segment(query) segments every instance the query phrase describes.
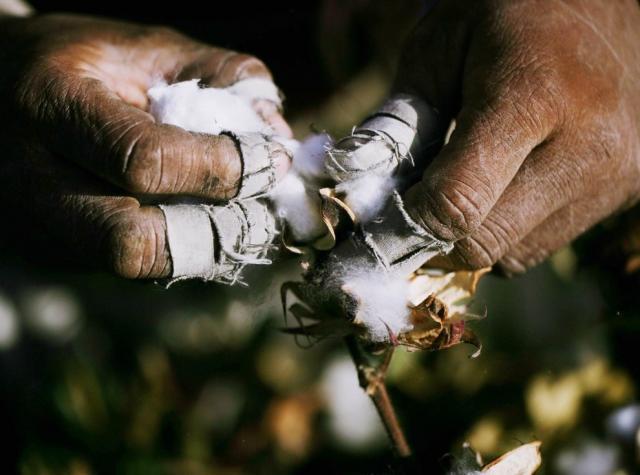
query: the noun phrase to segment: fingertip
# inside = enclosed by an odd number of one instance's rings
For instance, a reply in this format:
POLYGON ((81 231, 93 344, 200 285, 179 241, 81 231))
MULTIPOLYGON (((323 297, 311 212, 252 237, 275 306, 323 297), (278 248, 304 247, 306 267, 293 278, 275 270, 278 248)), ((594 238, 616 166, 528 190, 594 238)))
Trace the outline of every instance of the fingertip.
POLYGON ((277 135, 287 138, 293 138, 293 133, 290 127, 282 115, 281 110, 279 105, 270 100, 264 99, 259 99, 254 101, 253 105, 254 109, 263 121, 270 126, 277 135))
POLYGON ((292 159, 290 154, 283 148, 281 149, 279 148, 274 154, 273 159, 273 163, 275 171, 276 180, 279 181, 285 177, 291 167, 292 163, 292 159))
POLYGON ((280 113, 276 113, 272 115, 265 118, 266 122, 270 125, 277 134, 278 135, 289 139, 293 139, 293 134, 292 130, 284 118, 280 113))
POLYGON ((108 268, 119 276, 130 279, 167 278, 171 273, 172 264, 166 239, 166 224, 161 211, 157 207, 146 206, 140 207, 120 207, 120 212, 105 220, 104 236, 102 240, 105 259, 108 268))

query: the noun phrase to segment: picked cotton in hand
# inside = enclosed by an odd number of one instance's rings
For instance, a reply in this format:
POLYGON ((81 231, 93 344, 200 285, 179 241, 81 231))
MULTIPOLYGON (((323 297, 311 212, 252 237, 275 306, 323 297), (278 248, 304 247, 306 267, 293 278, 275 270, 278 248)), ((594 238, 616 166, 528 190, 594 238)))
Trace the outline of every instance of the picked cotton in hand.
POLYGON ((311 135, 297 145, 294 151, 292 169, 270 194, 271 199, 275 206, 278 216, 286 221, 294 239, 300 242, 308 242, 321 236, 326 230, 320 211, 321 203, 316 186, 307 183, 324 178, 324 155, 326 148, 331 142, 331 138, 325 133, 311 135))
POLYGON ((298 241, 304 242, 320 236, 326 231, 320 212, 321 203, 318 194, 312 190, 307 190, 304 180, 293 170, 279 183, 269 196, 274 204, 279 217, 285 220, 288 224, 294 239, 298 241))
POLYGON ((318 133, 309 136, 303 140, 295 151, 293 161, 293 168, 296 173, 308 179, 323 179, 328 177, 324 164, 324 160, 327 149, 333 144, 331 137, 325 133, 318 133))
POLYGON ((226 131, 236 133, 258 132, 273 135, 273 131, 262 119, 252 107, 253 98, 240 94, 231 87, 227 88, 220 88, 200 87, 198 78, 169 85, 165 84, 158 84, 147 91, 150 99, 150 112, 159 122, 177 126, 193 132, 212 134, 216 135, 226 131))
POLYGON ((307 181, 322 178, 324 173, 324 153, 331 140, 327 134, 314 134, 301 142, 276 135, 272 128, 265 123, 253 107, 253 101, 258 97, 276 102, 280 100, 277 91, 270 81, 262 79, 248 79, 240 81, 226 88, 200 87, 198 79, 168 85, 160 83, 149 90, 150 112, 159 122, 174 125, 193 132, 212 134, 227 132, 240 135, 257 131, 280 143, 293 153, 293 162, 291 171, 272 191, 269 196, 275 207, 276 214, 288 223, 293 237, 298 241, 305 242, 321 236, 325 228, 320 213, 320 203, 316 187, 308 187, 307 181))

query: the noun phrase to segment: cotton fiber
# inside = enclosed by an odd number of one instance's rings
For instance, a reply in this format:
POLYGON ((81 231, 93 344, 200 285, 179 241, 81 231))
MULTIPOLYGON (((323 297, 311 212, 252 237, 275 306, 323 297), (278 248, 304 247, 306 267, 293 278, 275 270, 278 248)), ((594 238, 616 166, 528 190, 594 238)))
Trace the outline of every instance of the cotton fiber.
POLYGON ((271 128, 266 124, 252 107, 252 98, 237 93, 244 88, 204 88, 199 86, 199 81, 195 79, 170 85, 160 84, 148 90, 150 101, 150 113, 161 123, 174 125, 193 132, 217 135, 228 131, 236 133, 258 132, 273 135, 271 128))
POLYGON ((326 230, 320 212, 321 205, 319 196, 316 191, 307 189, 304 181, 295 171, 291 171, 276 187, 270 195, 271 200, 275 206, 278 217, 284 220, 288 225, 293 237, 296 241, 305 242, 321 236, 326 230))
POLYGON ((364 176, 338 184, 335 188, 338 193, 344 196, 344 201, 354 213, 357 217, 360 223, 367 223, 373 219, 378 218, 395 187, 395 179, 390 176, 372 174, 364 176))
POLYGON ((410 315, 410 309, 408 305, 408 298, 409 284, 406 276, 397 276, 392 273, 388 273, 377 267, 350 268, 341 278, 343 284, 342 288, 356 299, 357 310, 355 318, 367 328, 371 341, 379 342, 388 341, 401 332, 409 330, 413 327, 409 321, 410 315))

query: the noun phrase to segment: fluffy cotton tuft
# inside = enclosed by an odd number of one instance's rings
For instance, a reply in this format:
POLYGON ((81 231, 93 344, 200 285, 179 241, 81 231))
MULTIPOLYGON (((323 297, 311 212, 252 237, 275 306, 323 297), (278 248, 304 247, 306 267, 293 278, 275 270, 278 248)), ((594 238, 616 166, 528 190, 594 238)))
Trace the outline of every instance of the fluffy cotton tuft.
POLYGON ((226 131, 238 133, 258 132, 273 135, 273 130, 266 124, 252 107, 252 98, 234 93, 232 88, 200 88, 198 79, 168 85, 160 84, 148 90, 148 95, 150 99, 150 112, 159 122, 174 125, 196 133, 219 134, 226 131))
POLYGON ((410 321, 410 310, 408 306, 409 284, 405 276, 398 276, 386 272, 377 266, 368 265, 360 267, 353 267, 343 271, 341 278, 343 289, 356 298, 357 312, 356 318, 367 328, 371 341, 382 342, 390 340, 390 332, 394 335, 412 328, 410 321))
POLYGON ((395 187, 395 180, 393 177, 380 175, 369 175, 341 183, 336 186, 336 191, 345 195, 345 202, 358 218, 361 223, 366 223, 378 217, 383 208, 395 187))
POLYGON ((316 192, 306 189, 304 180, 294 171, 290 171, 271 193, 270 197, 275 206, 278 216, 287 222, 295 240, 303 242, 307 242, 322 235, 326 230, 320 212, 320 199, 316 192))
POLYGON ((197 79, 168 85, 160 84, 147 91, 150 101, 150 112, 159 122, 178 126, 193 132, 219 134, 226 131, 238 134, 257 132, 268 135, 285 146, 294 156, 292 170, 276 187, 270 195, 278 216, 286 220, 294 238, 299 241, 307 242, 322 235, 325 229, 320 213, 320 200, 314 187, 308 190, 304 179, 313 180, 324 175, 323 158, 326 148, 332 142, 328 134, 314 134, 301 143, 295 140, 274 136, 274 132, 256 112, 252 106, 253 100, 258 97, 275 101, 279 100, 277 88, 269 81, 261 80, 244 80, 226 88, 201 88, 197 79))

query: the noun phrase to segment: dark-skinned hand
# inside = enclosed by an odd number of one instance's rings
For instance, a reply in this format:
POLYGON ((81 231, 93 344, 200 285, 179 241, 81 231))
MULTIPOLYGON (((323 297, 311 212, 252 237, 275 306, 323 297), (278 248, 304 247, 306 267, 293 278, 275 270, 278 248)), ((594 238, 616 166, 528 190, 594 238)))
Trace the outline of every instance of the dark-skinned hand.
POLYGON ((432 264, 456 269, 485 267, 497 264, 507 274, 523 272, 578 236, 598 222, 637 203, 640 191, 640 4, 635 0, 441 0, 419 25, 409 41, 399 71, 397 89, 420 95, 438 109, 444 125, 455 118, 457 126, 448 143, 428 166, 421 182, 408 191, 406 198, 411 215, 439 238, 456 241, 451 255, 435 260, 432 264))
MULTIPOLYGON (((214 201, 230 199, 236 194, 242 171, 240 156, 231 137, 190 133, 175 126, 157 124, 148 112, 147 89, 160 79, 170 82, 198 78, 208 85, 222 87, 249 77, 272 77, 263 63, 253 57, 199 43, 171 30, 79 16, 54 15, 0 20, 0 103, 3 109, 0 118, 0 197, 4 208, 3 239, 13 242, 24 241, 27 253, 47 250, 76 262, 105 267, 128 278, 155 278, 171 276, 171 261, 166 240, 165 220, 161 210, 152 204, 168 196, 187 196, 214 201)), ((292 135, 274 103, 257 100, 254 107, 280 135, 292 135)), ((279 177, 285 174, 290 160, 284 153, 276 158, 279 177)))

